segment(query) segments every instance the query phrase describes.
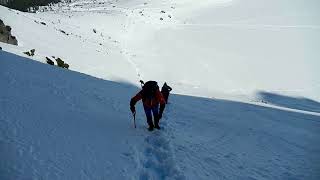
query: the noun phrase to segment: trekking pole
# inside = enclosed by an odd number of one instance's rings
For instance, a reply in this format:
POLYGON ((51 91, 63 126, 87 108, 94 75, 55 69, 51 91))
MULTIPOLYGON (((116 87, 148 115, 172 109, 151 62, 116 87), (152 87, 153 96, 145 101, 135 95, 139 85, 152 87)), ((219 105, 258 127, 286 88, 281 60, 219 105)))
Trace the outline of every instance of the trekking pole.
POLYGON ((134 128, 136 128, 136 117, 135 119, 136 112, 134 112, 133 115, 134 124, 134 128))

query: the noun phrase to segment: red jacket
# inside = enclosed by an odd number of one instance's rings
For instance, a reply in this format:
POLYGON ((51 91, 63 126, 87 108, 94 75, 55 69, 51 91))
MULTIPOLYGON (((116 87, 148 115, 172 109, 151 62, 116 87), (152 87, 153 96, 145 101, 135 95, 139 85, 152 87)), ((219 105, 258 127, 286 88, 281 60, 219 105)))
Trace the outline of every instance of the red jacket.
POLYGON ((160 103, 162 105, 166 104, 165 103, 165 101, 160 91, 158 89, 156 92, 156 96, 154 98, 150 99, 143 99, 142 96, 142 90, 134 96, 131 100, 130 104, 134 106, 138 101, 142 99, 143 103, 143 106, 149 108, 155 107, 156 106, 160 103))

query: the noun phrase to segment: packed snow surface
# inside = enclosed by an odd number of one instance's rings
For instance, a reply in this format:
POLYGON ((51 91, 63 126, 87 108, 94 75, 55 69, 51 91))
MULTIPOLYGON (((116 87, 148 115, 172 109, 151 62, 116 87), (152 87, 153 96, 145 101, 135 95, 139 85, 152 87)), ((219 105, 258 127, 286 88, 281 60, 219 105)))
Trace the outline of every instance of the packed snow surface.
POLYGON ((258 179, 306 179, 315 180, 320 179, 320 75, 318 70, 320 46, 320 3, 316 0, 305 1, 279 0, 209 0, 198 1, 188 0, 147 0, 97 1, 73 0, 70 3, 60 3, 51 7, 42 8, 44 12, 24 13, 0 6, 0 19, 12 27, 12 34, 18 38, 19 47, 0 43, 0 64, 0 179, 141 179, 178 179, 258 179), (133 128, 133 120, 129 110, 129 99, 140 90, 138 82, 140 80, 158 80, 160 87, 165 80, 174 89, 161 121, 162 131, 147 132, 145 116, 141 104, 137 105, 137 129, 133 128), (45 57, 60 57, 71 66, 69 70, 44 64, 45 57), (36 48, 35 56, 29 58, 21 52, 36 48))

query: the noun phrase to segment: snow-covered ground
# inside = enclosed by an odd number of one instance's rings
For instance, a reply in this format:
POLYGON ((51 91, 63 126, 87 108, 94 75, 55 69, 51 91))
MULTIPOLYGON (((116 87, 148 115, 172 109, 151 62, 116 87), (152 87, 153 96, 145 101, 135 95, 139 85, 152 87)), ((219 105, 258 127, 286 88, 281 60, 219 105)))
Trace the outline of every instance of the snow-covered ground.
MULTIPOLYGON (((0 84, 5 86, 0 91, 0 134, 1 149, 0 179, 167 179, 319 179, 320 127, 319 103, 315 105, 318 113, 312 113, 285 110, 275 107, 269 107, 219 99, 212 99, 180 95, 172 95, 161 123, 163 130, 150 133, 146 128, 146 124, 142 108, 138 105, 137 129, 133 128, 132 118, 128 110, 128 100, 138 89, 130 84, 113 82, 43 64, 1 51, 0 56, 0 84)), ((287 100, 285 96, 277 96, 276 100, 287 100)), ((301 99, 290 99, 297 104, 301 99)))
POLYGON ((0 7, 0 16, 5 22, 13 27, 13 34, 17 36, 21 47, 27 50, 35 48, 38 60, 44 61, 45 56, 60 56, 70 65, 71 69, 105 79, 117 81, 124 81, 136 84, 140 78, 145 80, 152 79, 162 82, 167 81, 174 86, 176 93, 210 97, 230 98, 232 96, 251 96, 260 91, 269 91, 294 96, 301 96, 320 100, 320 75, 317 69, 320 65, 319 59, 320 45, 320 31, 319 14, 320 3, 316 0, 305 1, 277 0, 232 0, 210 0, 198 2, 189 0, 161 1, 145 1, 141 0, 119 1, 95 1, 75 0, 69 4, 62 4, 52 8, 55 10, 42 13, 30 14, 13 11, 8 11, 5 7, 0 7), (65 31, 68 35, 62 34, 60 30, 65 31), (46 26, 39 23, 45 22, 46 26))
POLYGON ((49 11, 38 13, 23 13, 0 6, 0 19, 12 27, 12 33, 19 41, 19 47, 1 43, 0 60, 0 145, 0 179, 287 179, 320 179, 320 84, 319 61, 320 43, 319 2, 315 0, 306 1, 278 0, 205 0, 200 2, 189 0, 171 0, 155 1, 131 0, 115 1, 99 0, 95 1, 73 0, 70 4, 60 3, 49 11), (138 91, 138 79, 148 80, 152 79, 162 83, 167 81, 174 91, 161 123, 163 130, 150 133, 145 130, 146 124, 142 106, 138 106, 137 129, 133 128, 128 106, 130 98, 138 91), (22 52, 35 48, 34 60, 45 62, 45 57, 59 56, 70 65, 71 71, 29 60, 22 52))

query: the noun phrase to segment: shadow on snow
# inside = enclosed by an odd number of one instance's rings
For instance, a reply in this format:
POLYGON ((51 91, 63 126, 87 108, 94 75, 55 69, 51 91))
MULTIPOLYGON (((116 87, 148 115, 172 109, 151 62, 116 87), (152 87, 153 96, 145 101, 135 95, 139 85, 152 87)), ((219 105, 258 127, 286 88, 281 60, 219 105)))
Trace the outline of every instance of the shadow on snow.
POLYGON ((269 103, 279 106, 294 109, 307 111, 320 113, 320 102, 318 102, 314 100, 302 97, 292 97, 278 94, 267 92, 259 92, 258 94, 263 101, 269 103))

